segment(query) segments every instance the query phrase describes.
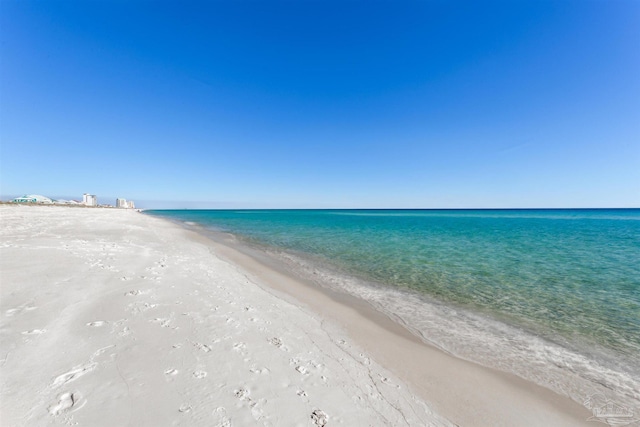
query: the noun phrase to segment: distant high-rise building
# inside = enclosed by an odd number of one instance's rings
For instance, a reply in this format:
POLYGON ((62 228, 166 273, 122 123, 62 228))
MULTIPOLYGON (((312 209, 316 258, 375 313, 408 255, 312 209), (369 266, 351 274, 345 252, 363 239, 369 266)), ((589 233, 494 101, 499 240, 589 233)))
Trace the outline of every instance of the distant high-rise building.
POLYGON ((116 200, 116 207, 119 208, 128 208, 129 206, 129 204, 126 199, 118 198, 116 200))
POLYGON ((87 206, 97 206, 97 196, 86 193, 84 194, 83 195, 83 204, 87 206))

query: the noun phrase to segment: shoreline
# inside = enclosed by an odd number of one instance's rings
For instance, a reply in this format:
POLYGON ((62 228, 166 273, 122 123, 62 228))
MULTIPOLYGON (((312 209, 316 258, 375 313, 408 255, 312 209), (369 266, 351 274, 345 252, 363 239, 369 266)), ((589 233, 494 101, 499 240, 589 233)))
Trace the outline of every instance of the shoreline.
MULTIPOLYGON (((616 323, 615 313, 633 323, 633 314, 622 308, 637 300, 632 294, 623 299, 626 291, 611 277, 577 275, 575 297, 566 293, 572 286, 561 287, 556 294, 553 287, 538 286, 530 266, 545 260, 543 256, 533 262, 527 257, 522 274, 509 270, 509 260, 514 260, 513 252, 493 253, 497 260, 506 254, 505 271, 496 270, 497 286, 485 286, 489 281, 481 282, 478 290, 471 288, 463 275, 459 284, 447 279, 454 297, 450 301, 429 296, 431 290, 438 290, 443 278, 437 275, 430 276, 434 262, 424 261, 424 269, 414 261, 425 258, 420 248, 411 253, 412 241, 406 238, 406 250, 378 240, 372 220, 364 219, 366 233, 361 236, 350 234, 349 227, 354 227, 355 219, 349 218, 334 225, 330 221, 335 212, 295 213, 265 212, 255 217, 213 212, 178 211, 150 213, 203 233, 299 280, 306 281, 320 289, 354 296, 401 325, 424 342, 458 358, 495 370, 512 374, 564 396, 592 411, 604 400, 625 408, 640 408, 637 356, 630 344, 636 341, 634 332, 622 323, 616 323), (498 294, 508 283, 503 277, 520 278, 524 278, 521 294, 514 294, 508 286, 506 295, 498 294), (476 307, 464 304, 466 297, 471 301, 478 295, 487 304, 476 307), (592 293, 607 284, 612 286, 605 296, 592 293), (558 314, 541 319, 540 313, 555 313, 552 308, 558 308, 558 314), (530 306, 522 298, 527 295, 534 297, 530 306), (522 311, 509 312, 520 304, 524 304, 522 311), (505 300, 505 311, 491 309, 500 307, 505 300), (612 338, 600 331, 612 331, 612 338), (596 310, 593 301, 602 302, 596 310), (354 249, 349 249, 349 241, 353 241, 354 249), (311 227, 305 225, 304 220, 315 225, 311 227), (600 396, 596 403, 592 396, 600 396)), ((444 259, 439 265, 447 265, 447 254, 451 247, 445 239, 441 254, 438 247, 430 246, 430 259, 444 259)), ((577 269, 569 260, 562 264, 549 259, 549 270, 563 275, 564 269, 577 269)), ((612 252, 623 256, 628 248, 612 239, 612 252)), ((472 246, 463 255, 483 273, 483 266, 474 264, 474 253, 472 246)), ((611 226, 622 231, 633 226, 614 222, 611 226)), ((593 224, 577 223, 588 232, 593 231, 593 224)), ((594 259, 608 268, 615 269, 605 260, 594 259)), ((378 212, 366 212, 364 216, 378 216, 378 212)), ((583 271, 591 271, 591 265, 583 265, 583 271)), ((566 285, 571 285, 573 279, 567 275, 566 285)), ((625 276, 634 283, 633 276, 625 276)))
POLYGON ((2 415, 12 425, 63 425, 74 421, 81 425, 163 425, 171 423, 234 425, 450 425, 446 420, 459 425, 588 425, 589 411, 572 401, 526 381, 451 356, 424 343, 363 301, 318 289, 205 236, 166 219, 122 210, 45 209, 0 206, 2 241, 1 335, 2 415))
POLYGON ((296 304, 304 304, 321 316, 333 320, 346 330, 353 340, 372 355, 374 359, 402 379, 439 414, 457 425, 591 425, 586 421, 592 414, 588 409, 567 397, 510 373, 504 372, 456 357, 422 340, 405 327, 365 301, 354 296, 320 286, 294 274, 259 250, 236 242, 225 242, 223 235, 228 233, 211 231, 199 226, 192 226, 176 221, 170 221, 206 239, 221 258, 249 272, 256 283, 280 293, 282 297, 296 304))
POLYGON ((167 221, 129 211, 108 210, 42 209, 35 207, 0 207, 0 269, 3 285, 0 290, 0 411, 3 425, 28 426, 34 425, 143 426, 172 425, 294 425, 329 426, 412 425, 451 426, 413 393, 400 379, 373 360, 337 326, 303 307, 295 305, 252 282, 240 268, 219 259, 203 237, 167 221))

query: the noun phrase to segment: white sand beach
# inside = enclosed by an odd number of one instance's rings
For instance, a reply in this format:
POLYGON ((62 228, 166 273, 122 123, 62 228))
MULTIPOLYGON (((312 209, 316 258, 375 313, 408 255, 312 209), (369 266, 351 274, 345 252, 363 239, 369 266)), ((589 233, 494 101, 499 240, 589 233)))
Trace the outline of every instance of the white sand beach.
POLYGON ((456 425, 467 426, 559 426, 588 425, 589 411, 566 398, 518 378, 462 361, 427 345, 364 304, 308 286, 241 253, 167 221, 131 210, 1 205, 0 214, 0 426, 78 425, 83 426, 255 426, 425 426, 456 425))

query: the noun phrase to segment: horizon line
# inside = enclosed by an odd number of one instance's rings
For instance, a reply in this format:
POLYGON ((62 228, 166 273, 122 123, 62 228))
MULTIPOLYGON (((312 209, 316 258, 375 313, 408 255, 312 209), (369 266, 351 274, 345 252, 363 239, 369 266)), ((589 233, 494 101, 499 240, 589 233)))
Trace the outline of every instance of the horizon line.
POLYGON ((230 211, 237 210, 253 211, 294 210, 364 210, 393 210, 397 211, 420 210, 442 211, 443 210, 635 210, 640 209, 640 207, 526 207, 522 208, 514 207, 491 207, 475 208, 471 207, 459 208, 461 207, 453 208, 346 208, 344 207, 340 208, 336 207, 332 208, 139 208, 143 211, 162 210, 216 210, 221 211, 226 210, 230 211))

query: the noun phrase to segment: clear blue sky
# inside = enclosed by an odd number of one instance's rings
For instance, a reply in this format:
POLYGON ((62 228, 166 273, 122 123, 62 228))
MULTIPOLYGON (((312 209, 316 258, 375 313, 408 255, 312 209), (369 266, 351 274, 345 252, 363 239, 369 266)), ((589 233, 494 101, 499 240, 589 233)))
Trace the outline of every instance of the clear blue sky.
POLYGON ((468 1, 427 0, 416 2, 390 1, 64 1, 1 0, 0 5, 0 192, 4 196, 28 193, 80 198, 83 192, 96 193, 101 203, 117 196, 133 199, 149 207, 640 207, 640 0, 468 1))

